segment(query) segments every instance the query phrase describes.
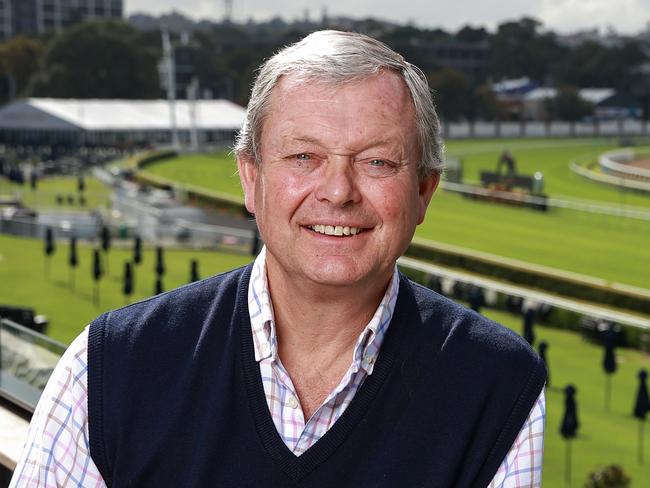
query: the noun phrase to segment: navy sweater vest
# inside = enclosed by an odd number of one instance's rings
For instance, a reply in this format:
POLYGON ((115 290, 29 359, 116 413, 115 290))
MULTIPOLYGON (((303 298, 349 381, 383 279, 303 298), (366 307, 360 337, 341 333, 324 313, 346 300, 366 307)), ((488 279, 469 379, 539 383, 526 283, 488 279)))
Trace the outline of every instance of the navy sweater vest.
POLYGON ((90 325, 88 359, 90 449, 92 457, 109 487, 484 487, 490 482, 518 433, 545 382, 546 372, 541 360, 518 335, 402 277, 395 312, 372 375, 368 377, 343 415, 313 447, 297 458, 280 439, 269 413, 253 348, 247 302, 247 292, 251 266, 198 282, 101 316, 90 325))

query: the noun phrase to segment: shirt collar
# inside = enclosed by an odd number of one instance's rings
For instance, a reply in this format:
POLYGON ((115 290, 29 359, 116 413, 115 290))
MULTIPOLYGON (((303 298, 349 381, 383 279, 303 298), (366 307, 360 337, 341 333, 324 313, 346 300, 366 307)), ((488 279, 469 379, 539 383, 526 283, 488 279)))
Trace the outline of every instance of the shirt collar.
MULTIPOLYGON (((273 361, 277 360, 277 336, 275 328, 273 308, 270 296, 266 272, 266 247, 263 247, 253 265, 248 291, 248 301, 255 356, 257 362, 269 358, 273 361)), ((371 374, 393 314, 399 289, 399 275, 396 265, 390 283, 383 297, 372 318, 360 334, 355 345, 352 360, 352 366, 354 370, 364 369, 367 374, 371 374)))

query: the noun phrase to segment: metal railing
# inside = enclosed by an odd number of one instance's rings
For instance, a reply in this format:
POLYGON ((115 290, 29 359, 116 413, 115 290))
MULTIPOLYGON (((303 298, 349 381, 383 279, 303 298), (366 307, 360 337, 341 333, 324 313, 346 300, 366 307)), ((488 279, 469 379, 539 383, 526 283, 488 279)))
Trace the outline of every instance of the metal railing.
POLYGON ((66 349, 65 345, 8 319, 0 318, 0 395, 16 405, 32 413, 49 378, 56 365, 66 349))

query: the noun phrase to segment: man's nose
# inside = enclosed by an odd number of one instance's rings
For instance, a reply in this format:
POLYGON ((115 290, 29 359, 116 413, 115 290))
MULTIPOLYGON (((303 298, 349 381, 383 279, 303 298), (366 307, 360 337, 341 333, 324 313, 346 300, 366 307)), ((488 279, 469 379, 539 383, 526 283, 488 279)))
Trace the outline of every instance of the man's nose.
POLYGON ((354 169, 354 165, 349 157, 339 156, 335 156, 328 159, 319 178, 315 191, 315 197, 320 201, 325 201, 337 206, 344 206, 360 201, 361 195, 358 186, 357 176, 354 169))

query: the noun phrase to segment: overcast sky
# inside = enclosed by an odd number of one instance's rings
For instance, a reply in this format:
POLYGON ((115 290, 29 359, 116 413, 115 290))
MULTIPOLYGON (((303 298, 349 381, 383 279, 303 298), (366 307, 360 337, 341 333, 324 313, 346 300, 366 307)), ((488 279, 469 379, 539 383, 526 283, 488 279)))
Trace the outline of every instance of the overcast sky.
MULTIPOLYGON (((312 20, 320 19, 323 6, 327 4, 327 13, 332 16, 343 15, 359 18, 371 16, 400 23, 412 22, 419 27, 439 27, 453 31, 467 23, 492 29, 502 21, 516 19, 527 14, 543 22, 544 26, 557 32, 566 33, 597 27, 604 32, 611 26, 619 33, 637 33, 647 28, 650 21, 650 0, 449 0, 445 1, 421 0, 232 0, 233 19, 237 21, 244 21, 252 17, 257 20, 264 20, 278 15, 287 20, 304 17, 307 12, 312 20)), ((224 12, 225 0, 124 0, 126 15, 138 12, 158 14, 176 10, 192 18, 222 19, 224 12)))

